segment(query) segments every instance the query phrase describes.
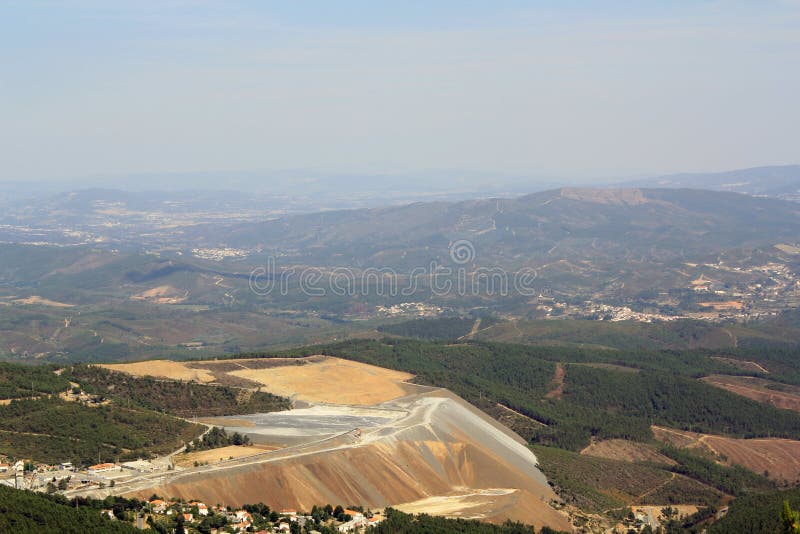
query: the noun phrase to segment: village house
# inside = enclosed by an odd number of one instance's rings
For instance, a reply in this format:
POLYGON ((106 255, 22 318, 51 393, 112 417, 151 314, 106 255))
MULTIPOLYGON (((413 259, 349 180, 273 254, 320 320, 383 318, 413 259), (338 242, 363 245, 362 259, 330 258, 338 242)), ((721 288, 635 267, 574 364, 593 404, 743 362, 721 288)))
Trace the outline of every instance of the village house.
POLYGON ((149 502, 149 506, 150 505, 153 512, 158 513, 164 513, 167 508, 167 503, 160 499, 154 499, 149 502))
POLYGON ((351 510, 344 510, 347 515, 351 516, 351 520, 341 524, 337 528, 338 531, 343 533, 347 532, 351 532, 355 530, 367 526, 367 520, 363 513, 357 511, 351 510))
POLYGON ((121 465, 121 468, 139 472, 151 472, 155 470, 155 466, 150 462, 142 459, 138 459, 134 461, 123 462, 121 465))
POLYGON ((98 473, 105 472, 118 471, 122 469, 114 463, 101 463, 88 467, 87 471, 94 474, 98 473))
POLYGON ((191 501, 190 506, 196 506, 198 510, 198 515, 203 516, 208 516, 209 512, 207 505, 201 502, 192 502, 191 501))

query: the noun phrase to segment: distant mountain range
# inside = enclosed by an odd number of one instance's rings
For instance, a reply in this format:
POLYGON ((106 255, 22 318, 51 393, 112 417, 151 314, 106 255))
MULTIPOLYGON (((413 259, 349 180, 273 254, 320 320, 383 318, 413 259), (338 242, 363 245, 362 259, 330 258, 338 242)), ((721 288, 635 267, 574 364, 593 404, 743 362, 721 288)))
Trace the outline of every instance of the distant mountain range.
POLYGON ((688 188, 735 192, 759 196, 767 196, 796 201, 800 201, 800 165, 786 165, 782 166, 767 166, 713 173, 684 173, 628 182, 624 186, 635 187, 688 188))
POLYGON ((153 211, 148 198, 132 194, 117 205, 106 202, 102 190, 73 196, 59 205, 61 226, 39 219, 40 229, 0 225, 0 239, 23 244, 0 244, 0 354, 86 354, 125 357, 132 352, 194 351, 197 345, 238 350, 340 337, 343 318, 371 319, 423 310, 424 314, 489 311, 514 317, 633 317, 633 313, 651 316, 736 317, 744 319, 767 316, 800 306, 800 204, 781 199, 710 190, 630 188, 618 189, 562 188, 511 198, 440 202, 271 216, 257 209, 235 217, 224 209, 204 215, 179 212, 191 203, 173 196, 178 204, 153 211), (490 292, 486 279, 469 290, 437 291, 428 275, 445 271, 475 275, 482 267, 500 272, 501 282, 490 292), (66 222, 84 209, 91 210, 92 224, 86 228, 99 239, 72 246, 57 240, 60 231, 65 238, 77 233, 66 222), (358 276, 370 267, 395 272, 400 292, 382 291, 374 277, 358 276), (255 292, 250 274, 281 276, 280 291, 255 292), (355 286, 349 293, 331 285, 337 267, 350 267, 355 286), (531 273, 522 290, 498 294, 504 279, 511 288, 520 273, 531 273), (302 279, 306 266, 323 278, 302 279), (263 266, 271 255, 276 269, 267 273, 263 266))
POLYGON ((453 203, 437 202, 371 209, 343 210, 285 217, 263 222, 226 225, 202 225, 187 230, 186 238, 195 246, 257 248, 302 263, 333 265, 413 266, 435 260, 447 262, 450 244, 458 240, 469 240, 475 251, 475 264, 513 267, 548 264, 558 260, 624 262, 660 261, 714 254, 728 249, 754 247, 781 242, 794 242, 800 234, 800 206, 792 202, 771 198, 762 198, 727 192, 683 189, 599 189, 563 188, 510 199, 473 200, 453 203))

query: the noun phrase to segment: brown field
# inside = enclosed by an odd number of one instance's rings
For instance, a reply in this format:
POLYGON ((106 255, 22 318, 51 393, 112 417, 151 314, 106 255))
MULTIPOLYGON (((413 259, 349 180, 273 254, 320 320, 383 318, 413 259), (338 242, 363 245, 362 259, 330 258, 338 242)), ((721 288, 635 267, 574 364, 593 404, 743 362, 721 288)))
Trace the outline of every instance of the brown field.
POLYGON ((413 388, 405 384, 413 375, 356 362, 329 357, 315 363, 300 366, 294 365, 265 369, 243 369, 229 372, 230 375, 246 379, 261 384, 271 393, 304 401, 359 405, 367 405, 379 403, 407 395, 413 388))
POLYGON ((677 465, 677 462, 661 454, 648 445, 621 439, 612 439, 595 442, 583 449, 580 453, 584 455, 609 459, 626 461, 631 462, 650 462, 668 465, 677 465))
POLYGON ((174 457, 175 462, 178 466, 185 467, 193 466, 195 462, 212 464, 233 458, 240 458, 250 456, 272 450, 270 447, 238 446, 231 445, 224 447, 213 449, 181 454, 174 457))
POLYGON ((188 296, 188 291, 181 291, 172 286, 166 285, 162 285, 145 291, 130 297, 131 300, 143 300, 161 304, 178 304, 185 301, 188 296))
POLYGON ((778 408, 800 412, 800 387, 786 385, 755 377, 743 377, 723 375, 712 375, 701 379, 704 382, 756 401, 773 405, 778 408))
POLYGON ((800 441, 776 438, 740 439, 714 435, 696 433, 654 426, 653 431, 657 439, 684 448, 711 451, 722 463, 740 465, 758 473, 768 472, 769 478, 779 481, 786 480, 794 482, 800 478, 800 441))
POLYGON ((417 390, 415 386, 407 383, 414 375, 352 361, 323 356, 314 356, 308 358, 286 359, 242 359, 195 362, 180 362, 168 360, 159 360, 122 364, 100 364, 105 368, 138 376, 148 376, 205 383, 220 383, 241 387, 255 388, 260 387, 274 394, 308 402, 319 402, 340 404, 371 405, 404 396, 417 390))
POLYGON ((398 505, 394 507, 406 513, 417 514, 423 513, 442 516, 469 519, 485 519, 494 515, 499 515, 504 508, 517 505, 520 501, 531 496, 519 491, 504 488, 502 489, 494 489, 460 492, 450 495, 428 497, 411 502, 398 505))
POLYGON ((30 297, 19 299, 11 301, 16 304, 31 305, 40 305, 52 307, 67 308, 72 307, 75 305, 55 301, 51 300, 38 296, 30 296, 30 297))
POLYGON ((99 366, 113 371, 121 372, 137 376, 148 376, 175 380, 194 381, 204 383, 212 382, 216 379, 213 374, 207 370, 191 368, 184 362, 179 362, 168 360, 152 360, 148 361, 122 364, 99 364, 99 366))
POLYGON ((225 426, 250 427, 254 426, 254 423, 251 421, 243 419, 238 419, 231 417, 220 418, 218 417, 208 417, 204 418, 198 418, 197 420, 202 423, 209 425, 218 426, 225 426))

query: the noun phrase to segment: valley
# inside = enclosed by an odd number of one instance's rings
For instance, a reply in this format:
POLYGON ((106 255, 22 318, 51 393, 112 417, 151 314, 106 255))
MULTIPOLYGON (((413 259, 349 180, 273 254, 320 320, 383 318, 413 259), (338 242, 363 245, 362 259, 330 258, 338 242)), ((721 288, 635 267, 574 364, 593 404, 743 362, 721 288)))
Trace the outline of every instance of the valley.
MULTIPOLYGON (((565 531, 594 532, 683 524, 689 531, 725 522, 725 511, 740 500, 792 487, 800 477, 797 349, 800 326, 797 312, 800 265, 793 236, 800 228, 796 203, 717 192, 658 189, 605 190, 564 188, 515 198, 368 208, 310 214, 276 214, 275 219, 180 224, 147 244, 117 234, 113 242, 0 244, 0 354, 16 364, 0 371, 0 460, 29 467, 22 486, 47 492, 49 483, 68 498, 196 499, 239 507, 261 501, 277 509, 306 510, 330 502, 503 525, 508 520, 565 531), (755 216, 745 234, 729 235, 745 215, 755 216), (496 284, 511 283, 513 291, 498 293, 496 284)), ((94 217, 134 215, 102 209, 94 217)), ((7 470, 5 485, 20 484, 7 470)))

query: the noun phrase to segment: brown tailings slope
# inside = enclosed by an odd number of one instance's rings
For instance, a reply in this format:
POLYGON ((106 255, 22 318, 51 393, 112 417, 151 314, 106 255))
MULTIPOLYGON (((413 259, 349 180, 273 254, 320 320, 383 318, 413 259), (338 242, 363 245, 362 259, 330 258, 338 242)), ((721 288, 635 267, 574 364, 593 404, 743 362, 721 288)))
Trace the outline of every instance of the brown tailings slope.
POLYGON ((314 505, 329 503, 356 504, 372 507, 407 504, 409 509, 496 521, 511 519, 571 531, 567 517, 547 504, 557 498, 538 469, 535 456, 518 436, 448 391, 439 390, 396 399, 379 406, 404 414, 379 425, 329 439, 286 448, 254 457, 175 473, 162 485, 138 488, 128 493, 146 498, 154 492, 164 496, 201 499, 206 502, 235 505, 262 501, 277 509, 285 508, 308 510, 314 505))
POLYGON ((657 439, 684 448, 691 448, 704 449, 710 451, 718 457, 725 459, 724 463, 741 465, 757 473, 768 472, 771 479, 779 481, 786 480, 793 482, 800 479, 800 441, 776 438, 740 439, 714 435, 696 433, 654 426, 653 431, 657 439))

